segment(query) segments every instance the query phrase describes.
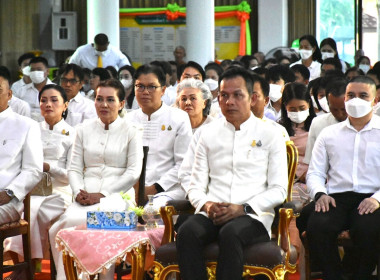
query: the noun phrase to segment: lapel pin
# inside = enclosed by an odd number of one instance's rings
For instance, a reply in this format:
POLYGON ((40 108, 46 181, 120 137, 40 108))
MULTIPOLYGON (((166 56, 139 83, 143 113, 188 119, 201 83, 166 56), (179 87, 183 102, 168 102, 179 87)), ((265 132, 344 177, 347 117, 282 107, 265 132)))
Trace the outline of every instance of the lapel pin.
POLYGON ((168 129, 170 132, 172 129, 172 128, 169 124, 168 129))
POLYGON ((251 144, 252 147, 255 147, 256 145, 256 140, 253 140, 251 144))
POLYGON ((257 146, 260 147, 262 146, 261 140, 260 140, 257 142, 257 146))
POLYGON ((164 131, 165 129, 165 125, 162 125, 161 130, 164 131))

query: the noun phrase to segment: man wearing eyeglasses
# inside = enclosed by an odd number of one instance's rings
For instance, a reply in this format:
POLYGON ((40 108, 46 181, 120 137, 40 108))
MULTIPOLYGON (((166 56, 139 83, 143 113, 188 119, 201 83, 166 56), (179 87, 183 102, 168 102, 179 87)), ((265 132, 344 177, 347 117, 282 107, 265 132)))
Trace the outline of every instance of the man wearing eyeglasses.
POLYGON ((51 80, 47 77, 49 68, 48 67, 48 61, 43 57, 36 57, 31 59, 29 64, 30 68, 30 76, 32 83, 26 85, 21 88, 20 89, 17 94, 17 97, 25 101, 30 105, 31 113, 31 118, 37 121, 41 121, 44 119, 41 115, 38 96, 39 92, 44 86, 48 84, 52 84, 51 80))
POLYGON ((69 101, 67 117, 65 121, 70 125, 74 127, 82 122, 86 119, 96 118, 97 116, 93 100, 84 97, 80 92, 81 87, 82 89, 84 75, 82 69, 78 65, 74 64, 66 64, 60 70, 61 75, 60 80, 60 84, 64 89, 67 95, 69 101))

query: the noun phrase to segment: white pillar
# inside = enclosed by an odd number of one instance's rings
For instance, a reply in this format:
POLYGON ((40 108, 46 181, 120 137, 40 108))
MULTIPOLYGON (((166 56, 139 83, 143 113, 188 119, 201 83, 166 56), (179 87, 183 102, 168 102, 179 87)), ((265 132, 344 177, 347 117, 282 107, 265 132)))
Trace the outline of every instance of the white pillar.
POLYGON ((186 57, 188 61, 191 60, 197 62, 203 67, 210 61, 214 61, 215 49, 214 28, 215 24, 214 17, 214 0, 186 0, 186 43, 187 41, 186 50, 186 57))
POLYGON ((288 0, 266 0, 264 1, 258 1, 258 50, 263 52, 265 54, 272 49, 276 47, 283 46, 288 47, 288 17, 287 19, 288 11, 288 0))
POLYGON ((120 31, 119 8, 119 0, 87 0, 87 39, 88 43, 94 43, 94 38, 97 34, 102 33, 106 34, 108 36, 110 44, 120 49, 120 31))

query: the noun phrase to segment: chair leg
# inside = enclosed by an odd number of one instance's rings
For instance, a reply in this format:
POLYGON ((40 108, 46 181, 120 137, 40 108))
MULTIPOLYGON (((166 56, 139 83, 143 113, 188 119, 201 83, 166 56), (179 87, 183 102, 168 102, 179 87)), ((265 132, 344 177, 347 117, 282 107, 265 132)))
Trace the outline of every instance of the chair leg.
POLYGON ((51 246, 49 242, 49 247, 50 263, 50 274, 51 280, 55 280, 56 278, 56 271, 54 259, 52 255, 51 246))
POLYGON ((28 280, 32 280, 34 275, 33 274, 31 256, 31 252, 29 239, 29 235, 28 233, 22 235, 23 247, 24 258, 24 262, 28 263, 26 270, 27 278, 28 280))

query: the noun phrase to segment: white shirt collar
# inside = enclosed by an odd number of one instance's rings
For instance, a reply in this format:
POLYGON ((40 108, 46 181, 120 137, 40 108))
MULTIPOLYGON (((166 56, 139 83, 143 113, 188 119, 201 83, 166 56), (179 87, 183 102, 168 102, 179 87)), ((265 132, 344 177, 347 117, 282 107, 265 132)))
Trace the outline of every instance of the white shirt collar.
MULTIPOLYGON (((122 119, 118 116, 116 120, 113 122, 109 124, 109 129, 107 130, 111 130, 118 126, 122 121, 122 119)), ((97 121, 99 125, 101 125, 103 129, 105 129, 105 125, 100 119, 99 117, 97 121)))
POLYGON ((6 119, 8 116, 9 118, 10 113, 11 115, 13 111, 9 105, 8 108, 1 112, 0 113, 0 121, 2 121, 6 119))
MULTIPOLYGON (((361 131, 363 131, 375 129, 380 129, 380 117, 376 116, 378 115, 373 114, 372 117, 369 122, 365 125, 361 131)), ((344 122, 347 127, 347 128, 352 129, 356 131, 357 131, 351 124, 349 120, 349 117, 347 117, 347 118, 344 122)))

